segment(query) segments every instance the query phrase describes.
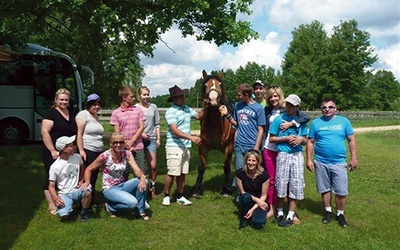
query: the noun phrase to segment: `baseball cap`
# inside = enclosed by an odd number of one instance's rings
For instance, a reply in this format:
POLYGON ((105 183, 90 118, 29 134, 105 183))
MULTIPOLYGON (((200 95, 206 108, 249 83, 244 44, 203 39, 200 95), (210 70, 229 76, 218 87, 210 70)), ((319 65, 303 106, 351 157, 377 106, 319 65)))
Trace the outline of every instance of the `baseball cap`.
POLYGON ((295 106, 299 106, 301 104, 301 100, 300 97, 294 94, 290 94, 285 100, 285 101, 290 103, 295 106))
POLYGON ((75 141, 76 137, 75 135, 70 137, 66 136, 63 136, 57 139, 56 142, 56 146, 55 144, 57 151, 60 151, 65 148, 66 145, 71 143, 75 141))
POLYGON ((259 85, 263 87, 265 87, 265 84, 260 80, 256 80, 253 85, 253 89, 256 85, 259 85))

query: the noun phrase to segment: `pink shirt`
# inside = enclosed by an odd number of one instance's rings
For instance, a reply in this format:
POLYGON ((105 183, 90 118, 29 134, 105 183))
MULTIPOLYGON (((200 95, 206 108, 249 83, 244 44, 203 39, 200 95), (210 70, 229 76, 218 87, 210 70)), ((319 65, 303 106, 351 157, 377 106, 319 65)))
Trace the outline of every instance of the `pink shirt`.
POLYGON ((113 186, 117 185, 126 181, 125 177, 123 176, 126 169, 128 160, 132 153, 128 150, 122 150, 122 161, 119 163, 114 163, 112 159, 111 151, 109 149, 101 154, 100 153, 100 157, 104 162, 103 171, 102 169, 103 177, 102 186, 103 190, 109 189, 113 186))
MULTIPOLYGON (((131 106, 127 108, 121 106, 114 110, 111 115, 110 121, 110 125, 118 125, 121 133, 125 136, 125 140, 129 140, 135 135, 139 128, 139 122, 146 120, 144 113, 140 108, 135 106, 131 106)), ((137 150, 144 149, 143 141, 141 136, 140 136, 133 145, 134 149, 137 150)))

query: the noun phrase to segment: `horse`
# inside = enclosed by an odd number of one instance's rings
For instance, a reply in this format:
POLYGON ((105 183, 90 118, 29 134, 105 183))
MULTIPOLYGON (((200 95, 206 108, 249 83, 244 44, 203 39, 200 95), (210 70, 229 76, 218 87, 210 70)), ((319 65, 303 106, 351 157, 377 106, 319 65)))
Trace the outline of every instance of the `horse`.
POLYGON ((202 72, 204 80, 202 87, 202 92, 204 116, 200 122, 201 124, 200 135, 202 142, 199 146, 200 163, 198 169, 198 176, 191 195, 196 198, 200 198, 203 193, 203 176, 205 171, 208 152, 213 149, 218 150, 225 154, 224 167, 224 185, 221 193, 225 196, 230 196, 232 192, 230 177, 231 169, 231 163, 233 154, 235 130, 227 119, 222 116, 219 111, 219 107, 223 105, 227 106, 232 111, 232 105, 226 101, 223 80, 223 71, 219 72, 218 76, 214 75, 208 75, 204 69, 202 72))

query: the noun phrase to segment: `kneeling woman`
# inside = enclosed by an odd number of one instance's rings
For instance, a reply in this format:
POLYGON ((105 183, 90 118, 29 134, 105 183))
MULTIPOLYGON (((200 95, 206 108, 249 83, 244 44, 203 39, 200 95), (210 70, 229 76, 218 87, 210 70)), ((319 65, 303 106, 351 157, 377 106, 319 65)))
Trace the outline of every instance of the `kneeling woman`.
POLYGON ((115 132, 110 137, 110 149, 100 154, 93 163, 89 165, 85 171, 85 182, 90 183, 91 172, 103 166, 102 172, 103 176, 102 186, 103 192, 106 202, 106 209, 111 217, 115 217, 115 213, 119 211, 133 209, 137 207, 141 217, 145 220, 149 220, 149 216, 145 212, 146 190, 146 178, 144 174, 137 165, 133 156, 129 150, 123 148, 125 144, 123 134, 119 132, 115 132), (134 174, 138 177, 128 180, 124 176, 127 166, 127 162, 132 167, 134 174))
POLYGON ((261 166, 261 154, 259 150, 253 149, 247 152, 244 157, 244 167, 236 171, 236 182, 239 193, 239 199, 240 219, 239 230, 247 226, 247 222, 251 217, 252 225, 257 228, 262 228, 265 223, 268 210, 268 205, 266 201, 269 184, 269 177, 268 175, 261 166))

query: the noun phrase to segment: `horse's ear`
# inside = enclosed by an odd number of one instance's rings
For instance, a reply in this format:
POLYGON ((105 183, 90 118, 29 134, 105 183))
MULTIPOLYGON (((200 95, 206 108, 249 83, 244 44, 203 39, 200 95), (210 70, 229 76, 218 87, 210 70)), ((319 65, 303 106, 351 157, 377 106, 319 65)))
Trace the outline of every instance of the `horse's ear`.
POLYGON ((221 80, 222 79, 224 78, 224 73, 222 69, 220 72, 219 70, 219 74, 218 74, 221 80))
POLYGON ((203 68, 202 74, 204 79, 206 79, 208 75, 207 73, 203 68))

